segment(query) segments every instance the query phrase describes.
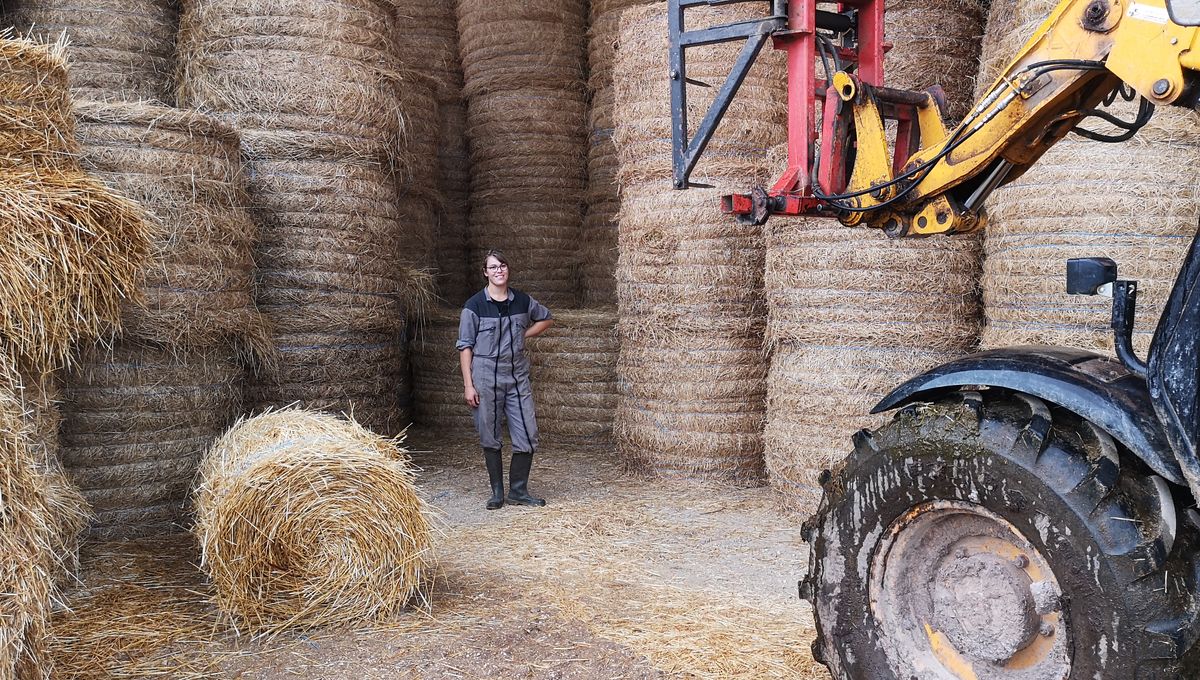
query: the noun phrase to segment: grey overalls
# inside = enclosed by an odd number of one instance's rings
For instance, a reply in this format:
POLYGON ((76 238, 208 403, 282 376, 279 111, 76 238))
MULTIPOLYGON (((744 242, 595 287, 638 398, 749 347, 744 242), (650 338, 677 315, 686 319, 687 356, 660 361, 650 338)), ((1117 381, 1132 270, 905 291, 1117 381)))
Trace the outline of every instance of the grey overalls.
POLYGON ((471 368, 472 382, 480 398, 480 406, 474 409, 474 419, 484 449, 499 449, 501 445, 501 418, 506 416, 513 451, 534 453, 539 442, 530 379, 530 364, 525 352, 524 333, 532 323, 552 318, 548 309, 526 294, 510 288, 508 301, 491 301, 485 288, 468 300, 461 313, 457 349, 471 348, 473 352, 471 368))

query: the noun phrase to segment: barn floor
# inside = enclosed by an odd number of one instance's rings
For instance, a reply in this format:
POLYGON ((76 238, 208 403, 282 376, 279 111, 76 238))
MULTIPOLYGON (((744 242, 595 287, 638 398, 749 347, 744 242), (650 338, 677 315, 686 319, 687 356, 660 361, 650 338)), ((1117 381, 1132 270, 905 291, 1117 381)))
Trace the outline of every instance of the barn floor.
POLYGON ((197 552, 186 535, 84 548, 82 580, 55 621, 57 677, 108 677, 351 678, 358 680, 381 678, 828 678, 809 656, 812 628, 811 609, 796 597, 796 582, 806 567, 806 548, 799 537, 800 518, 780 510, 772 491, 644 480, 620 474, 609 445, 593 440, 545 438, 534 467, 532 490, 548 499, 548 508, 484 510, 486 474, 474 440, 441 438, 415 431, 407 442, 422 470, 422 489, 439 516, 438 567, 431 608, 370 629, 282 635, 268 641, 236 637, 207 604, 206 588, 195 566, 197 552))

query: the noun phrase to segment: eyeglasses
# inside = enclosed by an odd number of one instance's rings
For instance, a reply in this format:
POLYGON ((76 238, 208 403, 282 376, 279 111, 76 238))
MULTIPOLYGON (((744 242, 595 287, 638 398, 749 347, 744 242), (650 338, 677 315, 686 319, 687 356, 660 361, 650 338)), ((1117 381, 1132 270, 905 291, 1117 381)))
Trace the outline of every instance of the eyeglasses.
POLYGON ((486 265, 485 269, 490 272, 494 272, 503 271, 508 269, 508 264, 503 264, 490 265, 486 265))

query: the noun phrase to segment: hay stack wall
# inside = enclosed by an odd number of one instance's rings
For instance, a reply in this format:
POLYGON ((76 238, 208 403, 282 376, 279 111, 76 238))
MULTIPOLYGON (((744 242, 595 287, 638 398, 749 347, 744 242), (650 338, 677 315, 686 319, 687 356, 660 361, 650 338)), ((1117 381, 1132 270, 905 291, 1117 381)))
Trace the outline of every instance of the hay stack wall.
POLYGON ((588 118, 588 181, 586 210, 584 215, 581 254, 581 290, 584 303, 589 306, 612 305, 616 301, 617 225, 619 198, 616 174, 618 165, 616 149, 612 140, 614 124, 613 108, 614 104, 613 69, 620 42, 620 15, 630 7, 649 4, 651 0, 593 0, 590 5, 590 20, 588 34, 588 87, 591 97, 588 118))
MULTIPOLYGON (((470 432, 475 431, 471 408, 466 405, 458 352, 456 348, 461 308, 436 307, 428 311, 424 317, 413 325, 410 344, 413 376, 414 420, 417 424, 449 431, 470 432)), ((535 388, 535 396, 541 389, 535 388)))
POLYGON ((470 232, 471 263, 481 262, 488 248, 502 248, 512 261, 519 287, 552 308, 576 305, 578 298, 578 262, 582 220, 582 202, 586 185, 585 158, 586 99, 583 58, 586 12, 583 0, 550 0, 534 3, 523 0, 460 0, 457 7, 468 114, 467 128, 472 164, 470 232))
MULTIPOLYGON (((1118 148, 1071 135, 1058 143, 1021 177, 996 191, 987 204, 989 217, 983 285, 986 322, 981 343, 987 348, 1033 343, 1070 346, 1112 355, 1113 351, 1110 323, 1111 301, 1102 297, 1071 296, 1065 293, 1065 260, 1076 257, 1105 256, 1118 261, 1122 279, 1139 280, 1139 304, 1133 346, 1143 357, 1200 216, 1200 181, 1193 169, 1200 163, 1200 117, 1182 109, 1159 107, 1148 125, 1118 148)), ((1026 0, 995 3, 987 43, 994 52, 985 55, 980 85, 988 87, 1054 4, 1049 2, 1026 0)), ((1109 111, 1128 121, 1136 116, 1137 102, 1121 102, 1109 111)), ((1111 134, 1118 131, 1090 118, 1082 127, 1111 134)))
POLYGON ((71 85, 77 96, 88 99, 129 101, 152 100, 169 104, 174 104, 175 41, 179 19, 179 3, 175 0, 14 0, 3 20, 21 34, 29 34, 41 40, 56 40, 63 34, 68 41, 71 85))
POLYGON ((242 129, 243 147, 252 171, 251 204, 263 230, 256 257, 259 267, 258 304, 274 327, 274 345, 282 355, 281 368, 259 379, 251 394, 255 406, 285 405, 298 400, 314 408, 355 413, 367 425, 393 435, 407 423, 397 391, 406 301, 428 295, 427 285, 411 268, 429 266, 439 197, 437 191, 437 81, 403 68, 395 36, 396 20, 393 4, 379 0, 334 0, 317 4, 295 0, 264 0, 252 3, 229 0, 187 0, 181 22, 181 101, 215 111, 242 129))
MULTIPOLYGON (((834 220, 773 219, 768 225, 766 284, 770 318, 769 336, 773 347, 768 383, 766 439, 766 462, 771 485, 782 493, 788 505, 805 512, 813 510, 821 495, 816 476, 849 453, 853 432, 882 422, 867 413, 879 398, 916 373, 970 351, 977 341, 979 324, 977 285, 980 262, 979 235, 889 241, 880 231, 844 228, 834 220)), ((888 4, 886 38, 894 44, 885 64, 887 82, 894 87, 921 90, 941 82, 954 116, 970 105, 982 16, 981 6, 967 1, 906 0, 888 4), (928 40, 928 21, 941 26, 937 42, 928 40)))
POLYGON ((539 431, 549 434, 576 436, 610 435, 617 401, 616 372, 619 345, 616 333, 616 310, 609 308, 594 310, 567 310, 554 312, 555 323, 541 335, 528 341, 527 350, 531 364, 531 379, 534 386, 534 399, 539 431))
MULTIPOLYGON (((621 349, 618 368, 620 394, 615 427, 622 459, 632 467, 669 477, 702 477, 751 482, 761 479, 766 364, 761 351, 766 315, 762 295, 764 240, 761 228, 740 225, 719 213, 720 192, 741 189, 770 180, 767 152, 784 138, 786 110, 783 65, 778 53, 765 53, 748 76, 694 177, 718 189, 679 191, 671 189, 669 91, 666 77, 667 25, 665 5, 629 9, 621 18, 620 43, 640 47, 617 52, 614 69, 616 142, 620 163, 617 180, 622 184, 617 279, 621 349)), ((716 46, 689 55, 689 76, 703 80, 718 80, 735 57, 736 48, 716 46)), ((696 120, 709 103, 694 89, 689 104, 696 120)), ((746 18, 747 13, 719 8, 713 21, 746 18)))

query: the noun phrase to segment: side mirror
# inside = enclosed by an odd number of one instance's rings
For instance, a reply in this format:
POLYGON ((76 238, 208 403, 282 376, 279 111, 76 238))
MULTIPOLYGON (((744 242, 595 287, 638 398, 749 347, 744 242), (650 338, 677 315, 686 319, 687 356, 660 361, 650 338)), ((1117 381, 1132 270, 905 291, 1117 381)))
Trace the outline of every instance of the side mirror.
POLYGON ((1169 17, 1174 23, 1181 26, 1196 26, 1200 25, 1200 0, 1166 0, 1169 17))

